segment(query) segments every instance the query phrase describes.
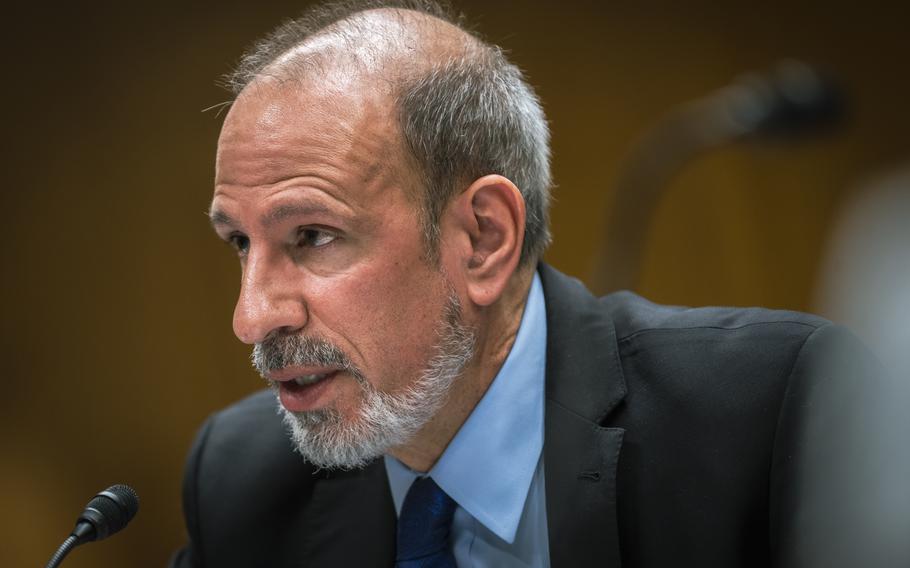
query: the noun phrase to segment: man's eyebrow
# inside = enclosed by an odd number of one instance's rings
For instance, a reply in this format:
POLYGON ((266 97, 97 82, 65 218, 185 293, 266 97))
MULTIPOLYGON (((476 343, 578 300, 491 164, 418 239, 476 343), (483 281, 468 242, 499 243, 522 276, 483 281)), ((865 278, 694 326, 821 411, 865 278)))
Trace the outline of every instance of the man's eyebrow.
POLYGON ((228 226, 236 226, 237 224, 234 219, 222 211, 213 209, 208 212, 211 225, 214 227, 227 225, 228 226))
MULTIPOLYGON (((330 208, 322 204, 307 204, 305 205, 281 205, 269 211, 261 217, 261 223, 267 227, 273 225, 291 217, 319 214, 327 214, 333 212, 330 208)), ((233 218, 221 210, 211 209, 208 214, 212 227, 225 226, 235 227, 239 225, 233 218)))

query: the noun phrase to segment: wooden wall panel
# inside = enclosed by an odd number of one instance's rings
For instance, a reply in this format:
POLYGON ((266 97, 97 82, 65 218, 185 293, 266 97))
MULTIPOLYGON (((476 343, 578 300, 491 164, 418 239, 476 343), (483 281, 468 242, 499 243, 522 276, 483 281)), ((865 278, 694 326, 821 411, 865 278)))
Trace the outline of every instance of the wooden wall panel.
MULTIPOLYGON (((250 41, 302 7, 301 2, 195 2, 161 2, 37 5, 9 15, 7 78, 3 91, 5 186, 1 194, 6 232, 0 293, 5 300, 2 330, 3 395, 0 399, 0 499, 6 507, 0 526, 0 566, 42 565, 70 530, 75 517, 92 493, 118 481, 135 485, 144 503, 133 526, 110 541, 75 550, 66 567, 161 566, 184 538, 178 493, 183 460, 195 430, 206 415, 262 385, 248 365, 247 350, 231 336, 230 320, 239 274, 233 258, 210 233, 204 214, 210 196, 214 148, 221 117, 201 110, 228 98, 213 84, 250 41)), ((818 261, 835 210, 855 181, 907 158, 907 54, 903 28, 910 15, 907 3, 839 7, 835 3, 657 2, 462 2, 487 37, 506 46, 539 89, 552 124, 556 189, 550 263, 584 278, 591 269, 613 180, 632 141, 669 108, 722 86, 744 70, 764 69, 785 56, 823 63, 845 81, 854 102, 850 120, 841 132, 814 143, 755 148, 740 145, 707 155, 690 165, 668 189, 648 242, 641 291, 659 302, 757 304, 811 309, 818 261)))

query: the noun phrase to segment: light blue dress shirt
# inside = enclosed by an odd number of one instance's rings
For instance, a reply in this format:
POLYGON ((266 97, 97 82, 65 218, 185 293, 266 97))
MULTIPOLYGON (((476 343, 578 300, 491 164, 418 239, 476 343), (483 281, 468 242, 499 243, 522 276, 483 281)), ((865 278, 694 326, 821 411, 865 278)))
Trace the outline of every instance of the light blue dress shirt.
MULTIPOLYGON (((502 367, 485 394, 428 475, 459 504, 453 520, 451 543, 458 566, 475 568, 498 567, 549 567, 549 558, 543 463, 546 331, 545 303, 539 276, 535 273, 515 342, 502 367)), ((391 456, 384 457, 394 503, 398 514, 412 481, 419 475, 391 456)))

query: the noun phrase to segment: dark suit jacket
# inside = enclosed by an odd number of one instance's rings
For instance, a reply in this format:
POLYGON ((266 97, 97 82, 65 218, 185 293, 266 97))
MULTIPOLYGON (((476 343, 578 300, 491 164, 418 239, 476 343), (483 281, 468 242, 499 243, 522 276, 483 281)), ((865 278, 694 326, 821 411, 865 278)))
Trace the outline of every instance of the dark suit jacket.
MULTIPOLYGON (((806 444, 805 425, 814 394, 832 375, 823 370, 821 353, 839 353, 838 369, 855 366, 857 347, 846 332, 820 318, 794 312, 722 308, 688 309, 655 305, 627 292, 596 299, 579 283, 542 264, 541 271, 548 321, 544 460, 551 565, 558 568, 583 566, 714 567, 790 565, 789 544, 798 537, 799 490, 795 478, 806 444)), ((396 519, 382 460, 358 471, 316 471, 293 452, 271 393, 262 392, 212 416, 202 428, 188 459, 183 496, 190 545, 175 556, 174 567, 212 567, 391 566, 394 558, 396 519)))

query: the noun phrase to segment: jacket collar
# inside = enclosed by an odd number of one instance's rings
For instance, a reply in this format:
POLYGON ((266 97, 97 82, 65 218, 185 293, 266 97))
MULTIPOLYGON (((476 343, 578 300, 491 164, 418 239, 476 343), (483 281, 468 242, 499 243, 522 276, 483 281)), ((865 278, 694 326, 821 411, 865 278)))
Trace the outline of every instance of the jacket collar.
POLYGON ((541 263, 539 268, 545 295, 548 331, 547 346, 544 459, 548 529, 551 566, 555 568, 595 564, 620 567, 620 555, 616 506, 617 470, 624 429, 601 426, 625 397, 626 389, 614 325, 604 306, 579 282, 541 263))
POLYGON ((548 330, 546 395, 548 400, 558 404, 592 422, 601 423, 626 395, 626 385, 619 356, 618 344, 613 322, 598 299, 593 296, 582 283, 557 271, 546 264, 541 264, 539 269, 545 294, 548 330))

